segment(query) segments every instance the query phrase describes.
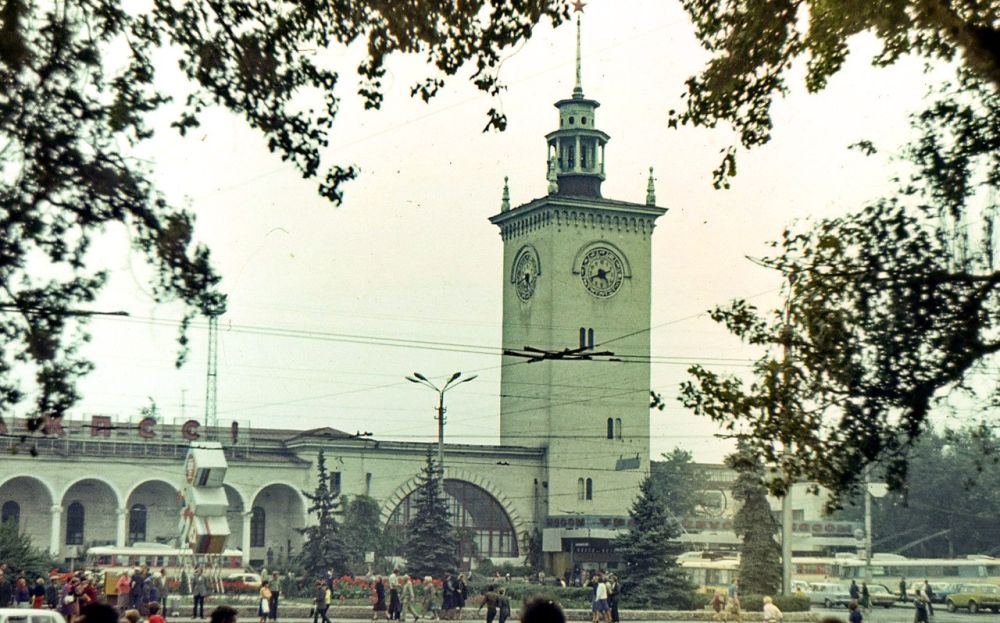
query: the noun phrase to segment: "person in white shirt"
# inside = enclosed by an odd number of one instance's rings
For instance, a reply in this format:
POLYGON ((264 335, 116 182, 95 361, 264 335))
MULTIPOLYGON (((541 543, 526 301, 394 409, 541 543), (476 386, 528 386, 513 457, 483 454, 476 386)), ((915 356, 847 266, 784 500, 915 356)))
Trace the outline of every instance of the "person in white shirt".
POLYGON ((772 598, 768 596, 763 597, 763 621, 766 623, 777 623, 781 622, 783 618, 783 614, 779 608, 774 604, 772 598))
POLYGON ((595 621, 599 621, 610 622, 610 610, 608 606, 608 594, 607 585, 603 578, 598 577, 595 589, 594 606, 594 615, 595 621))

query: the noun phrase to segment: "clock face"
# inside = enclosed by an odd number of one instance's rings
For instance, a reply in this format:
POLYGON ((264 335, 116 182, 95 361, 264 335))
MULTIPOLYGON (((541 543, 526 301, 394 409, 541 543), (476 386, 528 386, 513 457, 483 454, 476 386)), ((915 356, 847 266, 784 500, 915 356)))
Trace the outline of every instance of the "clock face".
POLYGON ((581 276, 584 287, 593 295, 600 298, 606 298, 614 295, 621 287, 624 277, 624 264, 621 258, 613 251, 605 247, 595 247, 584 256, 581 266, 581 276))
POLYGON ((523 249, 515 262, 513 273, 513 281, 517 295, 521 299, 525 301, 529 300, 533 294, 539 273, 539 263, 537 257, 530 248, 523 249))

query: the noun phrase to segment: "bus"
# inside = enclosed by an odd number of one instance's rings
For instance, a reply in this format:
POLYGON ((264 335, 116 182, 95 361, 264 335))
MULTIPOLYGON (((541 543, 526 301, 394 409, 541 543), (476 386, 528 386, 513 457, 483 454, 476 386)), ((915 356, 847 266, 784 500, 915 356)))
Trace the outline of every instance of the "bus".
MULTIPOLYGON (((910 585, 927 580, 931 583, 967 583, 971 581, 981 581, 995 584, 1000 583, 1000 559, 985 555, 970 555, 963 558, 948 559, 912 558, 889 554, 873 554, 870 565, 872 578, 885 584, 889 584, 895 590, 901 578, 906 578, 910 585)), ((840 576, 845 579, 855 579, 860 580, 866 577, 866 562, 859 557, 841 562, 840 576)))
POLYGON ((196 567, 201 567, 211 580, 219 583, 230 576, 243 573, 242 551, 234 549, 227 549, 220 554, 208 555, 196 555, 188 548, 177 548, 167 545, 155 543, 137 543, 131 546, 97 546, 88 548, 85 557, 86 568, 102 574, 106 594, 112 595, 117 593, 115 585, 118 576, 124 573, 130 574, 136 569, 145 565, 151 572, 157 573, 165 569, 168 577, 168 586, 178 584, 182 574, 186 572, 189 578, 196 567))
MULTIPOLYGON (((1000 584, 1000 559, 984 555, 971 555, 963 558, 942 559, 909 558, 896 554, 874 554, 870 563, 872 583, 885 585, 892 591, 897 591, 899 580, 905 577, 910 587, 928 580, 933 587, 972 581, 1000 584)), ((797 556, 792 558, 792 583, 801 586, 814 583, 835 581, 846 583, 852 580, 866 581, 868 565, 864 559, 850 553, 841 553, 832 557, 812 556, 797 556)), ((731 552, 720 554, 689 552, 678 556, 678 563, 687 574, 690 581, 704 590, 712 591, 727 586, 738 577, 739 555, 731 552)))

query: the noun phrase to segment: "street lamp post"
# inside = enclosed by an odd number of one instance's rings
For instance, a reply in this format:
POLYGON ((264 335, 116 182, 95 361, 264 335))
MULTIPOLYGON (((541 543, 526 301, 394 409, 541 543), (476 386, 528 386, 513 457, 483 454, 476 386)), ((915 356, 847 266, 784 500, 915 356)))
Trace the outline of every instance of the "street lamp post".
POLYGON ((427 386, 437 392, 439 400, 437 408, 438 434, 438 455, 439 469, 443 480, 444 469, 443 460, 444 427, 446 410, 444 404, 444 396, 447 391, 463 383, 471 381, 477 378, 477 374, 465 378, 461 378, 461 372, 455 372, 442 387, 438 388, 427 377, 415 371, 412 376, 405 376, 406 380, 427 386))

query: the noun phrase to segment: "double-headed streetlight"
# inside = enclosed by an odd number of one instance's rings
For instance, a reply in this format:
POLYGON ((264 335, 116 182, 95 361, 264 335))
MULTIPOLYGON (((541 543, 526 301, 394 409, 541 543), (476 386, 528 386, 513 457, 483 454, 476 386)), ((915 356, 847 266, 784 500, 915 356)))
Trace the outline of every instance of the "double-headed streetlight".
POLYGON ((432 389, 438 393, 439 401, 437 409, 438 433, 438 458, 439 468, 443 478, 444 469, 443 462, 443 454, 444 432, 445 417, 444 396, 447 391, 452 388, 463 383, 471 381, 477 378, 477 374, 465 378, 461 378, 461 372, 455 372, 442 387, 438 388, 427 377, 415 371, 412 376, 405 376, 408 381, 424 385, 432 389))

